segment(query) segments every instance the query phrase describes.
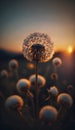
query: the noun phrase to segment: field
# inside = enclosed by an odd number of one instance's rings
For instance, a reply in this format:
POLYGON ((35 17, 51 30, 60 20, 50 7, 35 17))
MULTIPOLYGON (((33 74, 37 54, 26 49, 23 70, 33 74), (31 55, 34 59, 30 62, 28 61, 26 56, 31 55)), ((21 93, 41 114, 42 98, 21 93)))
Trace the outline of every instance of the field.
MULTIPOLYGON (((30 118, 25 111, 26 108, 27 110, 31 116, 32 117, 33 117, 32 105, 30 99, 26 100, 26 99, 25 95, 20 94, 17 90, 16 85, 19 79, 24 78, 29 79, 29 77, 33 74, 35 74, 35 63, 31 62, 29 62, 21 55, 23 54, 17 54, 5 52, 3 51, 0 56, 0 130, 4 130, 6 129, 11 130, 20 130, 35 129, 34 123, 32 119, 33 118, 30 118), (22 97, 25 103, 22 109, 23 116, 26 118, 29 123, 23 121, 20 116, 17 112, 9 110, 6 109, 5 104, 6 98, 12 95, 18 95, 22 97), (15 59, 17 60, 19 64, 19 67, 16 74, 15 72, 12 77, 11 75, 10 77, 9 63, 11 59, 15 59), (8 74, 8 77, 2 77, 1 72, 3 70, 7 70, 8 74)), ((39 63, 38 66, 38 74, 39 74, 45 77, 46 83, 40 90, 39 95, 39 111, 43 106, 48 105, 54 106, 59 112, 60 105, 57 102, 57 97, 51 98, 50 100, 48 99, 49 95, 47 90, 52 86, 56 86, 59 92, 59 94, 62 93, 66 93, 70 94, 73 100, 73 103, 71 107, 69 108, 63 109, 63 110, 60 115, 57 119, 56 121, 46 124, 41 124, 41 121, 39 121, 39 125, 38 128, 39 130, 43 129, 60 130, 75 130, 75 52, 74 52, 70 55, 69 55, 64 52, 56 52, 51 60, 45 63, 39 63), (57 57, 61 58, 62 62, 62 65, 55 70, 57 71, 55 71, 52 61, 55 57, 57 57), (51 75, 52 73, 56 73, 58 77, 57 79, 52 79, 51 75), (70 86, 72 87, 67 87, 70 86)), ((32 86, 31 85, 30 92, 34 95, 34 99, 33 100, 35 105, 35 93, 34 89, 36 89, 32 86)))

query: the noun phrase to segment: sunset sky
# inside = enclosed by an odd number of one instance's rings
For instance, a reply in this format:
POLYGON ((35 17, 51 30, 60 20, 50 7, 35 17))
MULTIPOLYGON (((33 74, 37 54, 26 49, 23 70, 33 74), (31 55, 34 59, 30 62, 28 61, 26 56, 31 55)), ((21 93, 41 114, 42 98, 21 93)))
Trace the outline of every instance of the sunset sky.
POLYGON ((75 5, 73 1, 73 0, 34 0, 2 0, 0 3, 0 48, 3 48, 8 50, 17 51, 22 51, 22 47, 23 41, 26 37, 29 34, 35 32, 41 32, 46 33, 50 36, 52 40, 55 44, 55 49, 57 50, 61 49, 66 50, 68 46, 73 46, 71 47, 75 48, 75 10, 75 5))

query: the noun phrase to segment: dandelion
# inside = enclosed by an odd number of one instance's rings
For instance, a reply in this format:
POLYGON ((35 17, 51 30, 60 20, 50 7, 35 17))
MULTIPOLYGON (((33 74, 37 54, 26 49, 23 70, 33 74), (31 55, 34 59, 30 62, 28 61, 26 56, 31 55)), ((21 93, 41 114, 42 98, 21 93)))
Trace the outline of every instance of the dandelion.
POLYGON ((23 45, 23 53, 24 57, 30 61, 34 61, 38 60, 38 62, 45 62, 52 58, 54 51, 54 44, 55 43, 51 42, 51 40, 47 34, 35 32, 36 33, 31 34, 24 40, 23 45))
POLYGON ((14 70, 18 69, 19 65, 17 60, 13 59, 9 61, 9 69, 12 71, 16 71, 14 70))
MULTIPOLYGON (((31 85, 29 80, 27 79, 22 79, 18 80, 18 81, 16 85, 17 89, 17 90, 20 94, 24 95, 25 93, 25 99, 26 99, 25 101, 27 104, 29 100, 30 103, 29 106, 31 103, 32 111, 35 112, 34 108, 34 104, 33 97, 34 97, 32 93, 31 93, 29 89, 30 89, 31 85)), ((33 114, 35 117, 34 113, 33 114)))
POLYGON ((18 80, 18 72, 19 64, 17 60, 13 59, 9 61, 9 65, 10 75, 12 77, 15 75, 18 80))
POLYGON ((30 81, 26 79, 23 78, 23 79, 18 80, 17 84, 16 85, 17 89, 19 93, 25 93, 30 87, 30 81))
POLYGON ((54 72, 50 75, 50 76, 52 80, 53 80, 57 81, 58 79, 58 74, 54 72))
POLYGON ((27 94, 32 97, 33 97, 32 92, 31 94, 29 90, 31 85, 29 80, 27 79, 22 79, 18 80, 18 81, 16 85, 17 91, 21 94, 27 94))
POLYGON ((60 67, 62 63, 62 61, 59 57, 55 57, 52 61, 54 67, 57 68, 55 67, 60 67))
POLYGON ((8 74, 9 75, 7 71, 8 70, 2 70, 0 76, 1 74, 1 78, 3 78, 1 79, 8 78, 8 74))
POLYGON ((48 104, 53 105, 57 104, 56 103, 56 98, 59 92, 56 86, 52 86, 48 89, 47 89, 49 96, 44 100, 49 102, 48 103, 48 104))
MULTIPOLYGON (((38 87, 41 88, 46 84, 46 80, 44 76, 38 74, 37 81, 38 87)), ((34 74, 32 74, 29 78, 30 81, 32 86, 35 86, 36 82, 36 75, 34 74)))
POLYGON ((72 105, 73 104, 73 100, 70 94, 64 93, 60 93, 62 94, 59 94, 57 98, 57 102, 60 106, 58 114, 58 119, 63 119, 64 117, 65 115, 66 117, 66 114, 72 105))
POLYGON ((51 40, 48 35, 43 33, 36 32, 32 34, 31 34, 24 40, 23 45, 23 54, 26 59, 30 61, 35 61, 35 69, 36 79, 35 83, 36 89, 36 117, 38 120, 38 102, 39 104, 38 99, 38 79, 37 74, 38 76, 38 69, 37 71, 38 66, 38 62, 46 62, 52 58, 54 51, 54 44, 55 43, 51 42, 51 40))
POLYGON ((52 86, 52 88, 51 86, 49 90, 48 88, 48 93, 54 96, 55 98, 57 96, 59 92, 56 86, 52 86))
POLYGON ((65 107, 70 108, 72 106, 73 102, 73 100, 71 96, 69 96, 71 95, 66 93, 62 93, 58 95, 57 99, 57 103, 65 107))
POLYGON ((22 98, 20 96, 16 95, 11 95, 13 96, 10 96, 6 99, 5 104, 5 106, 11 110, 21 110, 24 104, 24 102, 22 98))
POLYGON ((52 123, 56 120, 58 113, 55 107, 51 106, 43 106, 45 107, 41 108, 39 115, 39 120, 40 118, 41 122, 46 123, 52 123))
MULTIPOLYGON (((24 126, 26 125, 24 124, 30 125, 30 123, 27 118, 28 117, 24 117, 22 113, 22 109, 24 105, 24 101, 23 100, 20 96, 16 95, 11 95, 13 96, 10 96, 6 99, 5 104, 6 108, 8 108, 8 110, 14 110, 16 113, 17 114, 19 115, 23 122, 24 126)), ((27 110, 25 110, 25 113, 27 113, 29 117, 29 115, 28 110, 27 112, 27 110)))

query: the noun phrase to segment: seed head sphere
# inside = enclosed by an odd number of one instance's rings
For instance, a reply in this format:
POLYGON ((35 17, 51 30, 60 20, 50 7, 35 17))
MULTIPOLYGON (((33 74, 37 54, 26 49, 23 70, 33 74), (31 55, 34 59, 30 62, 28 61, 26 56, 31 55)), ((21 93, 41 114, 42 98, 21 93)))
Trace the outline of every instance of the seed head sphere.
POLYGON ((24 102, 22 98, 20 96, 16 95, 11 95, 13 96, 10 96, 6 99, 5 104, 6 107, 12 110, 17 110, 17 109, 21 110, 24 104, 24 102))
POLYGON ((39 119, 42 121, 47 122, 45 123, 50 122, 51 123, 55 121, 57 117, 58 112, 57 111, 55 107, 51 106, 47 106, 49 105, 45 106, 42 108, 41 109, 39 115, 39 119))
POLYGON ((62 65, 62 61, 61 58, 57 57, 55 57, 52 61, 52 62, 55 68, 56 67, 60 67, 62 65))
POLYGON ((51 40, 48 35, 43 33, 36 32, 31 34, 24 40, 23 45, 23 54, 26 59, 30 61, 34 61, 38 60, 38 62, 46 62, 52 58, 54 51, 54 44, 55 43, 51 42, 51 40))
POLYGON ((64 93, 62 93, 58 95, 57 99, 57 103, 66 107, 70 108, 72 106, 73 102, 73 100, 70 94, 64 93))

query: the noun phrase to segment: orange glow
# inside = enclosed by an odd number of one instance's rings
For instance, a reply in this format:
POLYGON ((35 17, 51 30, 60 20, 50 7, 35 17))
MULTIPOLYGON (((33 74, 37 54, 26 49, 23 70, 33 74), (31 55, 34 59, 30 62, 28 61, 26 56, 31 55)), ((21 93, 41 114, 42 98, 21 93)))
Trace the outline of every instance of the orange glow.
POLYGON ((72 46, 68 46, 68 50, 67 48, 68 52, 69 53, 71 54, 73 51, 73 47, 72 46))

